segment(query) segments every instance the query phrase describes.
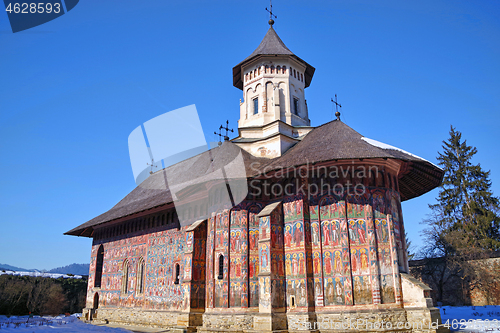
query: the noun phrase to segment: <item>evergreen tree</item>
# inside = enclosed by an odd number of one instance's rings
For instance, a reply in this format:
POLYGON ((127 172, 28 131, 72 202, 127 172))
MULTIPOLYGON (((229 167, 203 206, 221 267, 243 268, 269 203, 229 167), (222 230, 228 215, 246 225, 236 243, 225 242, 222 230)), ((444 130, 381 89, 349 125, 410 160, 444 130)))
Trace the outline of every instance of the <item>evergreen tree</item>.
POLYGON ((484 171, 479 164, 474 165, 471 160, 477 152, 476 147, 468 146, 466 140, 462 140, 462 134, 451 126, 450 137, 447 141, 443 141, 443 152, 438 157, 439 165, 444 169, 445 173, 437 200, 438 204, 429 205, 432 211, 431 217, 424 222, 428 224, 428 228, 424 232, 429 244, 428 254, 434 253, 439 256, 469 253, 500 249, 500 236, 499 199, 493 196, 491 189, 490 171, 484 171))
POLYGON ((476 147, 468 146, 466 140, 462 140, 462 134, 451 126, 449 139, 442 144, 443 152, 438 155, 439 164, 445 172, 436 204, 430 206, 431 212, 428 217, 423 223, 427 225, 423 232, 426 244, 419 256, 424 259, 419 267, 414 267, 412 273, 422 277, 424 281, 437 291, 437 300, 443 302, 454 302, 458 299, 462 304, 467 304, 471 301, 467 290, 472 290, 478 286, 491 285, 491 281, 488 270, 477 265, 473 259, 483 259, 489 257, 489 251, 500 250, 500 236, 499 199, 493 196, 491 189, 490 172, 482 169, 480 164, 474 165, 472 160, 477 151, 476 147), (460 281, 462 288, 462 293, 457 293, 456 287, 456 281, 460 281))

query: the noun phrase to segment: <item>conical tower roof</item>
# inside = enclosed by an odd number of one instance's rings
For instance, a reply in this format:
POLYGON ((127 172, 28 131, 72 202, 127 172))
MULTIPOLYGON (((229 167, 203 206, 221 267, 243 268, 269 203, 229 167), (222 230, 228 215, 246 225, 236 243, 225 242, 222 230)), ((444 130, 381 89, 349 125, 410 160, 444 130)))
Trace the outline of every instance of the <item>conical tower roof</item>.
POLYGON ((243 89, 243 82, 241 76, 241 67, 259 56, 272 55, 287 55, 293 57, 301 63, 306 66, 305 77, 305 87, 309 86, 315 70, 316 69, 290 51, 285 45, 271 25, 263 39, 259 45, 252 54, 233 68, 233 85, 239 89, 243 89))

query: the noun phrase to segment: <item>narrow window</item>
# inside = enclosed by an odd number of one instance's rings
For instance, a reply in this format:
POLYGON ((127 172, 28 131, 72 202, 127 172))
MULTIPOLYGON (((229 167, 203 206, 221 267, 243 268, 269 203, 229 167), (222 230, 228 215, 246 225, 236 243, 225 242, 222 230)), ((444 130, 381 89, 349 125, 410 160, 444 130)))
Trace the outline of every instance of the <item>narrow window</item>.
POLYGON ((122 269, 122 276, 121 293, 125 294, 126 293, 128 292, 128 275, 129 267, 128 260, 126 259, 123 264, 122 269))
POLYGON ((143 293, 144 285, 144 262, 143 258, 140 258, 137 270, 137 293, 141 294, 143 293))
POLYGON ((97 252, 96 264, 96 268, 95 279, 94 287, 99 288, 101 287, 102 274, 103 268, 104 250, 103 245, 100 245, 97 252))
POLYGON ((177 264, 175 266, 175 279, 174 284, 179 284, 180 280, 180 266, 181 265, 177 264))
POLYGON ((293 105, 294 109, 293 111, 295 115, 298 115, 299 113, 299 102, 297 98, 293 98, 293 105))
POLYGON ((254 98, 253 101, 253 111, 255 115, 256 113, 257 115, 259 106, 258 103, 258 98, 254 98))
POLYGON ((219 256, 218 278, 220 280, 224 279, 223 278, 224 260, 224 256, 222 254, 219 256))

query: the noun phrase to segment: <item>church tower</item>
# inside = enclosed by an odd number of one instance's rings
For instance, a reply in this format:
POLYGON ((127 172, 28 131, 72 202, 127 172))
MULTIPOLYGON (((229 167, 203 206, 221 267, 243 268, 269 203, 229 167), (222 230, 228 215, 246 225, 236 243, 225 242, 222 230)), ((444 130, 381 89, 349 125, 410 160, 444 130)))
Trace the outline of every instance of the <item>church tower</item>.
POLYGON ((274 20, 269 20, 270 27, 261 43, 252 54, 233 68, 233 85, 243 91, 243 98, 240 102, 240 118, 238 124, 239 135, 233 142, 255 156, 272 158, 280 156, 289 148, 299 141, 311 130, 309 115, 304 90, 310 85, 315 69, 288 49, 273 28, 274 20))

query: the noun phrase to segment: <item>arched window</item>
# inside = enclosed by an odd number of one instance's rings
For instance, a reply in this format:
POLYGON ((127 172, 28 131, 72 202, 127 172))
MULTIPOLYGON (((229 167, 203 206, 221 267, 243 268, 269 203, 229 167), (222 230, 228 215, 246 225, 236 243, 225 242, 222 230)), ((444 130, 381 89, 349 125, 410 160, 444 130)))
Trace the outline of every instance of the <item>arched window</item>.
POLYGON ((286 74, 286 66, 283 66, 282 69, 282 74, 286 74))
POLYGON ((271 74, 275 74, 275 67, 273 66, 271 66, 271 74))
POLYGON ((303 74, 301 72, 301 82, 303 82, 303 74))
POLYGON ((175 266, 175 279, 174 284, 179 284, 180 280, 180 266, 181 265, 177 264, 175 266))
POLYGON ((93 309, 98 309, 99 303, 99 294, 97 293, 95 293, 93 303, 93 309))
POLYGON ((121 289, 121 293, 125 293, 124 294, 128 292, 128 281, 129 263, 127 259, 125 259, 122 266, 122 274, 121 289))
POLYGON ((218 265, 218 279, 221 280, 223 279, 224 261, 224 255, 220 254, 218 260, 219 260, 218 265))
POLYGON ((277 74, 281 74, 281 66, 277 66, 277 74))
POLYGON ((296 70, 295 69, 293 70, 294 78, 296 78, 296 70))
POLYGON ((94 287, 99 288, 101 287, 102 273, 103 269, 104 253, 104 249, 103 245, 100 245, 97 252, 96 263, 96 267, 95 278, 94 287))
POLYGON ((137 293, 142 294, 144 291, 144 259, 141 257, 139 260, 137 270, 137 293))
POLYGON ((265 73, 268 74, 269 74, 269 67, 267 64, 265 67, 265 73))

